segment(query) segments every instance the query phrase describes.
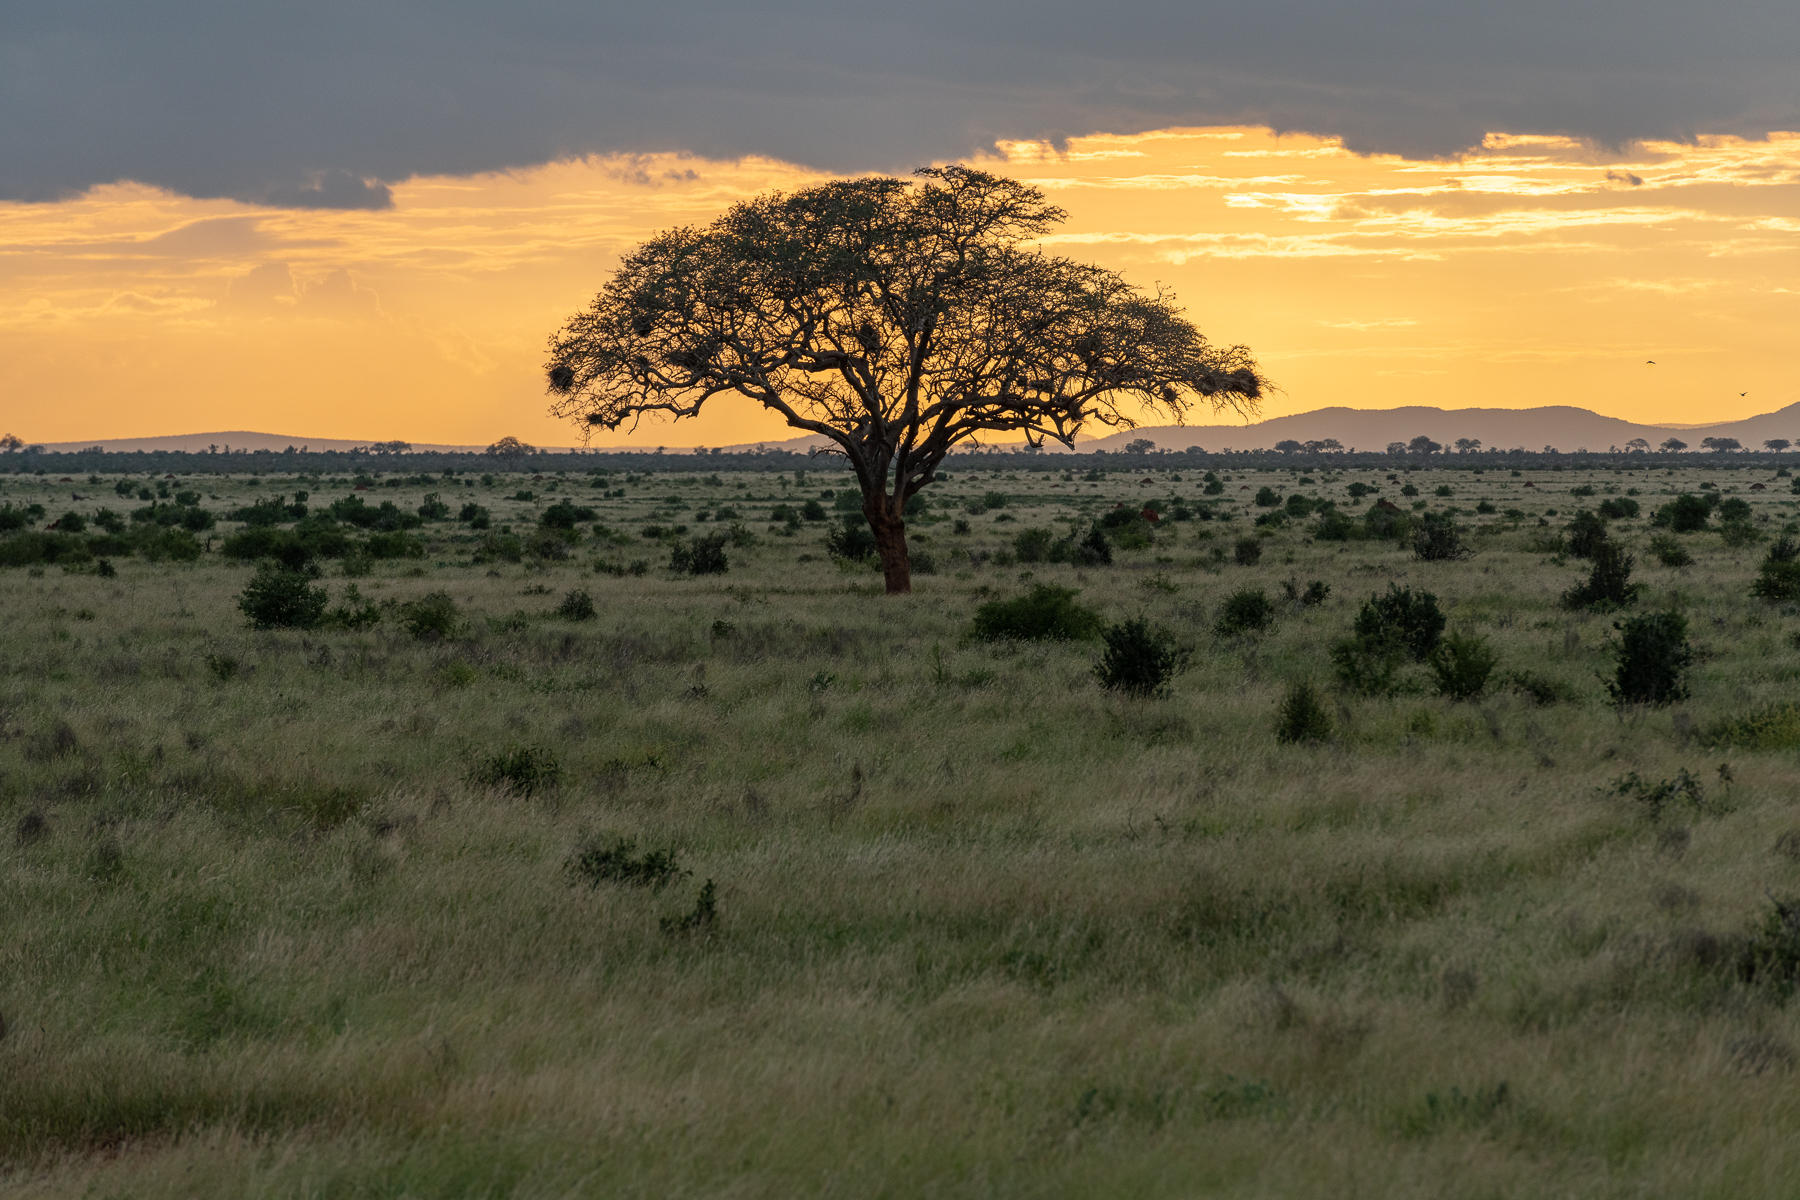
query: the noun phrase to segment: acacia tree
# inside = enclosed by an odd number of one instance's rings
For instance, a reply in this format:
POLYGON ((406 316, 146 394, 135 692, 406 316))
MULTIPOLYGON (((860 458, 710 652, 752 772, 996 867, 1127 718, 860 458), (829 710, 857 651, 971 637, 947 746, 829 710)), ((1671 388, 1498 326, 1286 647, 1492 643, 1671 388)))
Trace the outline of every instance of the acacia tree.
POLYGON ((552 414, 613 430, 649 414, 693 417, 716 395, 744 397, 826 441, 825 451, 845 457, 857 481, 890 594, 911 590, 904 520, 908 501, 929 483, 953 446, 987 435, 1020 435, 1035 449, 1051 439, 1068 446, 1085 426, 1131 427, 1146 410, 1183 420, 1197 398, 1248 415, 1268 386, 1246 348, 1211 346, 1164 290, 1138 290, 1111 271, 1048 254, 1031 244, 1065 218, 1036 188, 968 168, 920 169, 916 183, 882 176, 842 181, 738 204, 709 226, 663 232, 628 256, 591 304, 550 338, 547 367, 552 414))

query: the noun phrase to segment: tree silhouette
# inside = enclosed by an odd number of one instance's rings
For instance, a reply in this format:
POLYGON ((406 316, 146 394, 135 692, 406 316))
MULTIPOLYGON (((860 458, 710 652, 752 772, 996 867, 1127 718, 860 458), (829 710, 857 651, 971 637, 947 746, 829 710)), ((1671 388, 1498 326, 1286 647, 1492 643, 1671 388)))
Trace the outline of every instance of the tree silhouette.
POLYGON ((1442 445, 1425 435, 1419 435, 1410 440, 1406 448, 1410 453, 1425 456, 1437 453, 1443 449, 1442 445))
POLYGON ((508 435, 499 439, 485 448, 484 454, 504 459, 510 462, 519 458, 537 453, 536 447, 522 441, 516 437, 508 435))
POLYGON ((1283 439, 1275 443, 1273 447, 1274 450, 1285 455, 1290 455, 1301 452, 1304 448, 1301 442, 1295 439, 1283 439))
POLYGON ((1632 452, 1647 452, 1650 448, 1650 444, 1645 438, 1637 437, 1629 440, 1626 444, 1627 451, 1632 452))
POLYGON ((1763 445, 1766 450, 1775 453, 1785 452, 1793 444, 1790 440, 1782 438, 1773 438, 1764 440, 1763 445))
POLYGON ((1725 453, 1742 449, 1740 441, 1734 438, 1709 436, 1701 439, 1700 445, 1705 449, 1719 453, 1725 453))
POLYGON ((1475 452, 1480 450, 1482 445, 1480 439, 1466 437, 1456 438, 1454 444, 1458 454, 1466 454, 1475 452))
POLYGON ((0 451, 10 454, 21 450, 25 444, 23 440, 13 433, 9 432, 0 436, 0 451))
POLYGON ((846 180, 738 204, 708 227, 667 230, 629 255, 592 303, 551 337, 547 367, 553 414, 611 430, 654 413, 691 418, 719 394, 745 398, 824 440, 853 470, 890 593, 911 590, 903 515, 954 446, 984 434, 1017 434, 1035 447, 1050 439, 1069 446, 1086 426, 1131 427, 1145 410, 1183 420, 1197 398, 1248 415, 1268 386, 1246 348, 1211 346, 1165 291, 1142 292, 1111 271, 1053 256, 1027 246, 1065 218, 1036 188, 964 167, 921 169, 916 182, 880 177, 846 180))
POLYGON ((1688 448, 1688 443, 1671 436, 1660 444, 1659 449, 1667 453, 1678 453, 1688 448))

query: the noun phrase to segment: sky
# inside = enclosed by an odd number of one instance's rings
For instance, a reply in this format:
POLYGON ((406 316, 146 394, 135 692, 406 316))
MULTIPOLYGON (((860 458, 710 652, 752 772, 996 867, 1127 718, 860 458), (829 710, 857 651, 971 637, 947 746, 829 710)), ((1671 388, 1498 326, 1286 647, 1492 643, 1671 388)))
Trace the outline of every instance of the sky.
MULTIPOLYGON (((594 294, 623 253, 663 227, 708 221, 735 200, 845 175, 961 160, 1032 181, 1070 214, 1045 247, 1171 289, 1214 341, 1249 344, 1280 389, 1264 402, 1269 416, 1328 406, 1577 404, 1631 420, 1692 423, 1746 416, 1800 400, 1789 361, 1800 298, 1800 157, 1800 5, 1759 2, 1508 3, 1165 2, 998 4, 711 3, 573 4, 567 0, 279 5, 167 0, 157 5, 61 0, 0 10, 0 426, 39 443, 249 428, 314 437, 484 444, 508 433, 547 446, 579 436, 547 416, 540 374, 545 338, 594 294)), ((716 445, 788 436, 757 409, 718 403, 697 422, 643 424, 628 440, 637 445, 716 445)))

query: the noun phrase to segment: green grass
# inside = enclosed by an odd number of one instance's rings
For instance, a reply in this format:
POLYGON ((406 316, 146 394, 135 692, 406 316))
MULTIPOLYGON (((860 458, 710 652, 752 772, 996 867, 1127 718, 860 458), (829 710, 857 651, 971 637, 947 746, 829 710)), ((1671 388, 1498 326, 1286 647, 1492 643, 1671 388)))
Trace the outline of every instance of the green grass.
MULTIPOLYGON (((411 513, 428 493, 490 510, 492 530, 428 521, 423 559, 379 559, 319 578, 337 608, 353 581, 375 624, 255 632, 236 604, 254 570, 215 551, 184 563, 117 556, 111 578, 80 565, 0 573, 0 1190, 22 1197, 747 1195, 1788 1196, 1800 1190, 1800 1009, 1734 969, 1776 897, 1800 894, 1800 769, 1790 731, 1800 617, 1750 595, 1763 548, 1684 534, 1694 565, 1667 569, 1646 553, 1649 512, 1706 478, 1745 496, 1749 471, 1456 473, 1453 499, 1476 557, 1431 564, 1388 542, 1310 540, 1313 517, 1251 532, 1258 486, 1330 499, 1360 517, 1353 480, 1399 499, 1386 474, 1223 470, 1225 521, 1168 521, 1106 568, 1008 562, 1020 528, 1081 529, 1122 501, 1203 500, 1201 476, 993 472, 955 464, 910 535, 938 561, 907 598, 882 597, 879 572, 825 554, 826 523, 769 522, 844 480, 763 475, 445 478, 365 493, 411 513), (1574 485, 1639 490, 1644 517, 1613 521, 1611 534, 1638 553, 1639 611, 1680 606, 1697 650, 1689 699, 1669 708, 1616 711, 1605 696, 1615 615, 1569 614, 1558 602, 1585 567, 1530 547, 1576 509, 1574 485), (1500 659, 1489 692, 1471 703, 1439 698, 1426 665, 1407 665, 1398 696, 1364 699, 1334 691, 1326 649, 1390 581, 1436 594, 1453 629, 1484 637, 1500 659), (1096 642, 972 641, 974 610, 1042 584, 1075 589, 1111 623, 1141 616, 1196 648, 1166 698, 1131 701, 1095 682, 1096 642), (1220 603, 1246 587, 1280 598, 1287 579, 1329 582, 1323 604, 1285 603, 1255 639, 1214 633, 1220 603), (532 539, 538 513, 563 500, 596 510, 564 557, 482 553, 490 532, 532 539), (728 532, 699 511, 738 511, 727 574, 676 577, 669 539, 728 532), (1277 741, 1282 700, 1304 682, 1319 688, 1333 731, 1323 744, 1277 741), (660 888, 570 869, 586 847, 669 863, 660 888), (1703 785, 1705 805, 1641 803, 1619 782, 1680 779, 1703 785), (459 618, 442 637, 414 638, 404 607, 442 592, 459 618), (1518 671, 1555 685, 1542 705, 1502 681, 1518 671), (593 599, 592 621, 557 613, 577 587, 593 599), (1237 538, 1264 546, 1255 566, 1232 561, 1237 538)), ((305 486, 315 512, 351 491, 347 479, 194 482, 215 514, 305 486)), ((68 510, 68 483, 5 475, 0 501, 68 510)), ((1770 532, 1800 517, 1783 481, 1749 499, 1770 532)))

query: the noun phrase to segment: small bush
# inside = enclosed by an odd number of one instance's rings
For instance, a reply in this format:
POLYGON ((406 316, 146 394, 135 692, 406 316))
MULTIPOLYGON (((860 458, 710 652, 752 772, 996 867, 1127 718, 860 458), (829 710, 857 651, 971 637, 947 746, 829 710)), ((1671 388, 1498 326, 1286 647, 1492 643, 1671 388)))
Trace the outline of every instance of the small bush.
POLYGON ((585 590, 574 589, 565 594, 556 611, 558 616, 571 621, 585 621, 595 618, 597 610, 593 600, 585 590))
POLYGON ((1579 558, 1592 558, 1599 547, 1607 543, 1608 534, 1605 521, 1595 512, 1585 509, 1576 513, 1566 528, 1566 545, 1569 553, 1579 558))
POLYGON ((1424 661, 1436 646, 1446 624, 1446 619, 1434 594, 1391 584, 1385 594, 1371 597, 1360 609, 1353 627, 1357 637, 1371 643, 1389 645, 1401 650, 1415 661, 1424 661))
POLYGON ((715 534, 677 543, 671 549, 670 568, 676 572, 695 576, 727 573, 729 565, 725 549, 729 534, 715 534))
POLYGON ((1692 556, 1676 537, 1668 533, 1659 533, 1651 538, 1648 548, 1651 554, 1665 567, 1678 568, 1691 565, 1694 561, 1692 556))
POLYGON ((1699 738, 1702 744, 1715 748, 1733 748, 1763 751, 1789 751, 1800 748, 1800 704, 1788 700, 1759 708, 1743 715, 1719 720, 1702 731, 1699 738))
POLYGON ((588 838, 577 848, 565 865, 572 884, 583 883, 593 889, 604 883, 614 883, 657 890, 689 874, 679 867, 672 850, 649 850, 638 856, 633 839, 620 838, 614 839, 588 838))
POLYGON ((1625 497, 1614 497, 1602 501, 1598 506, 1599 516, 1611 520, 1635 518, 1640 512, 1640 505, 1636 500, 1625 497))
POLYGON ((416 600, 399 605, 399 616, 402 625, 413 638, 424 641, 437 641, 453 637, 461 626, 461 615, 452 597, 445 591, 434 591, 416 600))
POLYGON ((1301 683, 1289 689, 1278 711, 1275 733, 1278 741, 1285 744, 1322 742, 1329 739, 1333 731, 1331 719, 1311 683, 1301 683))
POLYGON ((1098 635, 1103 624, 1100 612, 1076 602, 1077 590, 1038 584, 1025 595, 1009 600, 991 601, 980 606, 973 619, 971 635, 981 641, 1022 640, 1086 640, 1098 635))
POLYGON ((357 585, 353 583, 347 585, 340 603, 326 613, 326 622, 331 625, 354 630, 371 628, 380 623, 383 613, 380 605, 363 597, 357 585))
POLYGON ((717 923, 716 890, 714 881, 709 878, 704 883, 697 897, 695 907, 687 913, 679 916, 666 916, 660 919, 659 927, 664 934, 670 936, 689 935, 713 926, 717 923))
POLYGON ((1547 706, 1557 703, 1578 701, 1581 697, 1578 691, 1565 683, 1544 675, 1528 671, 1513 671, 1506 676, 1505 685, 1508 689, 1523 695, 1538 706, 1547 706))
POLYGON ((1263 590, 1246 588, 1233 593, 1221 607, 1214 625, 1214 632, 1221 637, 1264 631, 1272 624, 1276 607, 1263 590))
POLYGON ((1151 697, 1165 692, 1175 676, 1186 668, 1191 658, 1191 650, 1176 643, 1172 635, 1162 630, 1153 628, 1142 618, 1132 618, 1106 628, 1101 635, 1106 646, 1095 671, 1103 687, 1137 698, 1151 697))
POLYGON ((516 746, 481 759, 470 771, 470 779, 479 785, 523 796, 552 788, 561 780, 563 770, 556 756, 547 748, 532 746, 516 746))
POLYGON ((1255 537, 1237 539, 1233 551, 1234 560, 1241 566, 1252 566, 1259 562, 1263 552, 1262 542, 1255 537))
POLYGON ((1385 696, 1394 694, 1400 688, 1400 673, 1408 656, 1397 643, 1352 636, 1335 641, 1329 651, 1334 673, 1340 687, 1354 694, 1366 696, 1385 696))
POLYGON ((1658 820, 1671 805, 1678 803, 1696 813, 1718 812, 1722 807, 1716 803, 1709 805, 1701 781, 1684 767, 1671 779, 1653 781, 1645 779, 1634 771, 1614 781, 1613 793, 1637 803, 1651 820, 1658 820))
POLYGON ((1800 544, 1791 535, 1783 534, 1769 549, 1760 565, 1758 577, 1751 587, 1752 594, 1759 598, 1773 602, 1788 602, 1800 600, 1800 544))
POLYGON ((240 595, 238 605, 254 628, 261 630, 281 628, 313 629, 322 623, 328 601, 326 589, 312 585, 312 576, 304 571, 294 570, 270 561, 260 567, 240 595))
POLYGON ((1452 700, 1463 701, 1477 699, 1485 690, 1499 658, 1484 638, 1473 634, 1451 634, 1440 641, 1428 660, 1436 679, 1439 694, 1452 700))
POLYGON ((1767 990, 1784 1000, 1792 994, 1800 980, 1800 898, 1778 898, 1771 896, 1769 908, 1758 925, 1745 938, 1738 958, 1738 976, 1745 982, 1767 990))
POLYGON ((1300 588, 1296 580, 1291 579, 1283 582, 1284 597, 1291 603, 1297 603, 1305 607, 1314 607, 1328 599, 1331 592, 1330 585, 1320 580, 1310 581, 1304 589, 1300 588))
POLYGON ((1453 561, 1470 557, 1474 552, 1463 544, 1463 529, 1446 513, 1427 513, 1421 520, 1413 535, 1412 548, 1418 558, 1425 561, 1453 561))
POLYGON ((1634 562, 1633 557, 1613 542, 1602 540, 1594 549, 1591 555, 1593 565, 1588 580, 1566 591, 1560 600, 1566 609, 1604 611, 1628 606, 1634 603, 1641 589, 1639 585, 1629 582, 1634 562))
POLYGON ((1652 518, 1652 523, 1676 533, 1696 532, 1706 528, 1711 514, 1711 508, 1703 498, 1684 493, 1657 509, 1652 518))
POLYGON ((873 560, 877 549, 874 534, 865 518, 858 512, 845 514, 827 533, 825 547, 831 557, 845 561, 860 562, 873 560))
POLYGON ((1606 686, 1615 705, 1642 704, 1664 705, 1688 695, 1683 675, 1692 661, 1692 651, 1686 637, 1686 618, 1673 611, 1635 616, 1617 624, 1620 636, 1617 646, 1617 663, 1614 677, 1606 686))

